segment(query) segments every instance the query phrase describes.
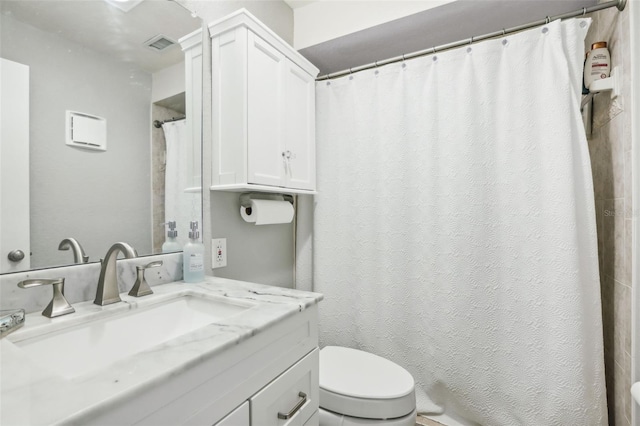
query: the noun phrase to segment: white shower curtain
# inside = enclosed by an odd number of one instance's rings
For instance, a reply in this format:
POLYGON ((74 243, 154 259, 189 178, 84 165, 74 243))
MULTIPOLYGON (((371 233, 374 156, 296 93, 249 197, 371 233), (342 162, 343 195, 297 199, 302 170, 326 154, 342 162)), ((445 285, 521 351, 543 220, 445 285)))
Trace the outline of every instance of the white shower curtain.
POLYGON ((178 235, 177 240, 182 246, 189 241, 188 236, 190 221, 198 221, 202 230, 201 215, 201 195, 199 190, 192 192, 184 191, 188 188, 194 188, 201 185, 198 182, 200 166, 196 167, 198 159, 193 159, 194 155, 191 144, 187 135, 186 120, 167 122, 163 124, 166 146, 165 193, 165 222, 176 220, 178 235))
POLYGON ((416 379, 419 410, 486 425, 606 425, 606 408, 596 227, 590 162, 579 109, 584 39, 590 20, 571 20, 401 63, 317 84, 318 186, 314 216, 314 289, 326 296, 320 307, 321 344, 355 347, 385 356, 408 369, 416 379))

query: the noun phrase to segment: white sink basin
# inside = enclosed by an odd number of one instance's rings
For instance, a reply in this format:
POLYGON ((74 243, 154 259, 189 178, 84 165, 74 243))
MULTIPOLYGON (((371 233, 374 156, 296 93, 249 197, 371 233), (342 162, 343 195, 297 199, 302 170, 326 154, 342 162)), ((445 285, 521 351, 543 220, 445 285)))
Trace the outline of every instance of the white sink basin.
POLYGON ((115 362, 151 348, 159 344, 196 330, 207 325, 240 313, 254 306, 250 303, 237 304, 230 301, 210 299, 187 295, 178 297, 156 304, 122 311, 103 318, 94 319, 62 330, 13 342, 19 347, 36 363, 66 378, 73 378, 102 369, 115 362))

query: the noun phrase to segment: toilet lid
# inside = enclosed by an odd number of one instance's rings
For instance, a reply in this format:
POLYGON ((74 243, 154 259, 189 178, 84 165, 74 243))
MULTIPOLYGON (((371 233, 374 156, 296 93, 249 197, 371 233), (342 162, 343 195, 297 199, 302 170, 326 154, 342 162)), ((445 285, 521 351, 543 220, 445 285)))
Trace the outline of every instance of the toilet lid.
POLYGON ((320 393, 320 406, 334 412, 352 416, 378 419, 400 417, 412 412, 415 406, 414 379, 405 369, 386 359, 373 354, 345 347, 327 346, 320 351, 320 373, 319 377, 320 393))

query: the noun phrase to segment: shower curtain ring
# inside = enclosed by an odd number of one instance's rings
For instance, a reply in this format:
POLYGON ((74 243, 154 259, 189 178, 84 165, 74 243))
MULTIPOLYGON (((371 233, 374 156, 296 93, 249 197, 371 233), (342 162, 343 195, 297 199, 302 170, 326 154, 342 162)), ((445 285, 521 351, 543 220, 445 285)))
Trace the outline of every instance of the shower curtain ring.
POLYGON ((502 30, 502 34, 503 36, 506 35, 506 31, 504 27, 502 30))
POLYGON ((583 7, 583 11, 582 16, 585 16, 587 12, 587 11, 586 7, 583 7))
POLYGON ((472 44, 474 40, 474 39, 473 35, 469 40, 469 44, 472 44))
POLYGON ((432 54, 435 54, 436 52, 436 47, 434 47, 436 46, 432 47, 432 54))
POLYGON ((550 22, 551 21, 549 16, 547 16, 546 19, 546 24, 549 24, 550 22))

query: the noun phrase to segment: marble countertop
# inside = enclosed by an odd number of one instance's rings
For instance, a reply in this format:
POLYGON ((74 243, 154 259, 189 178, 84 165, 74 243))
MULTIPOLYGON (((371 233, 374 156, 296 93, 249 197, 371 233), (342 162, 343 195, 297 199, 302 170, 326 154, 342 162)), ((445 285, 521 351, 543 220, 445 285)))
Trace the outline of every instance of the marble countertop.
POLYGON ((101 307, 90 302, 74 303, 75 313, 51 319, 37 313, 27 314, 25 326, 0 340, 0 424, 8 426, 70 423, 81 424, 97 412, 108 410, 133 395, 157 385, 169 378, 248 339, 275 324, 323 300, 320 294, 212 277, 207 277, 206 282, 195 284, 177 282, 153 287, 154 295, 136 298, 121 293, 123 302, 101 307), (71 378, 65 378, 55 372, 55 365, 45 367, 27 358, 15 342, 39 335, 45 330, 52 332, 116 313, 150 305, 180 296, 189 295, 217 299, 224 298, 240 303, 252 302, 256 305, 239 314, 210 324, 144 351, 115 362, 106 368, 71 378))

